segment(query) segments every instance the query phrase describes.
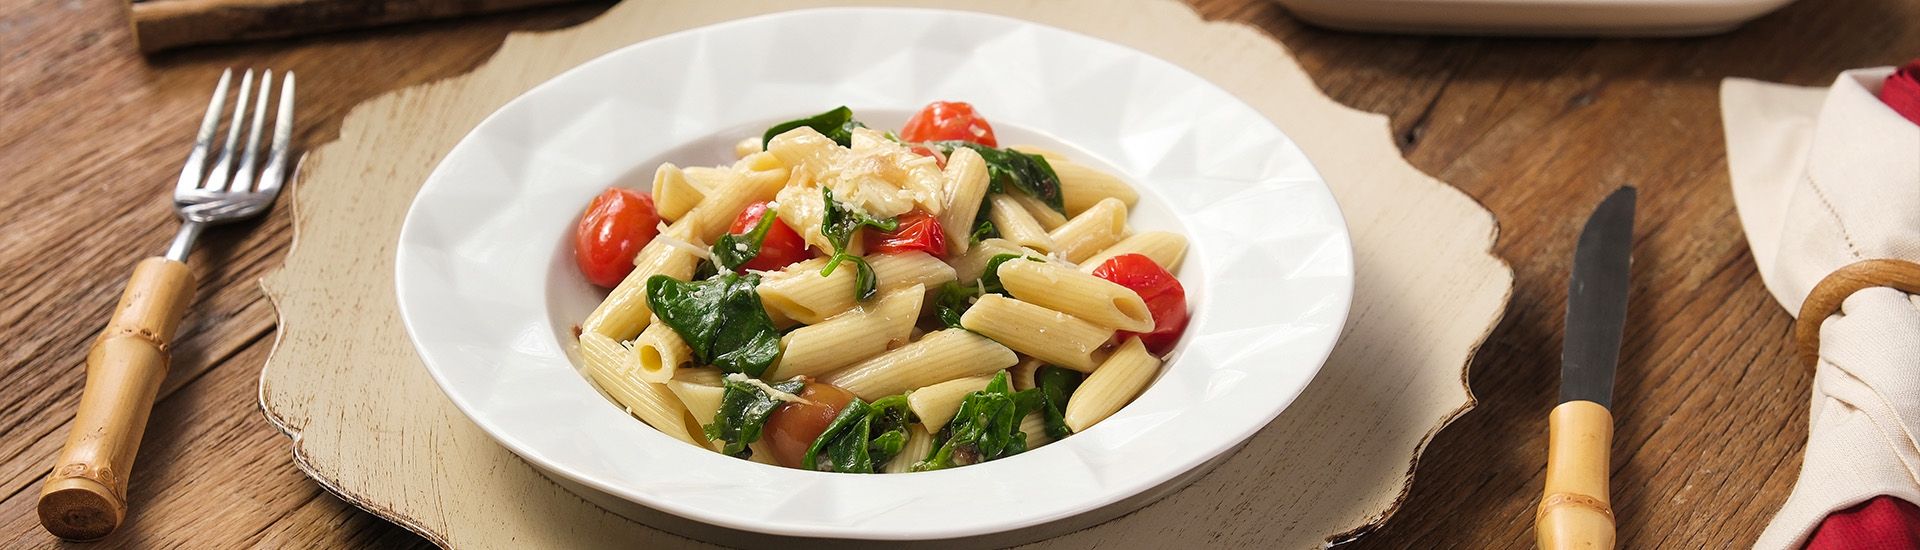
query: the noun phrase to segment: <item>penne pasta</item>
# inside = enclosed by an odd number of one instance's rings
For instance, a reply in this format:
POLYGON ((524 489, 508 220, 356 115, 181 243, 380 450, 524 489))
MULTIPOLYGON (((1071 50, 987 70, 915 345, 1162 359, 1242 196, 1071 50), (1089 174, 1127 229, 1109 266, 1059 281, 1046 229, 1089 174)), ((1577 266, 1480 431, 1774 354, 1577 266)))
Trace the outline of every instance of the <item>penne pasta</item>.
POLYGON ((651 195, 654 201, 656 210, 663 221, 670 222, 677 221, 704 199, 705 190, 691 181, 681 169, 671 163, 663 163, 656 170, 651 188, 651 195))
POLYGON ((690 348, 677 332, 665 324, 654 318, 632 343, 634 363, 637 367, 637 374, 642 380, 652 383, 664 383, 674 378, 676 372, 680 366, 690 363, 692 359, 690 348))
MULTIPOLYGON (((718 385, 718 369, 708 368, 680 369, 675 378, 664 384, 683 404, 694 421, 689 428, 691 436, 705 440, 704 425, 712 422, 717 415, 724 395, 724 387, 718 385), (690 373, 697 373, 710 370, 714 375, 715 384, 707 384, 701 379, 704 375, 692 377, 681 376, 690 373)), ((707 440, 707 445, 717 450, 722 446, 722 442, 707 440)))
MULTIPOLYGON (((801 323, 816 324, 856 306, 856 268, 852 265, 842 265, 824 278, 818 274, 826 263, 825 259, 817 258, 794 264, 780 271, 767 274, 758 287, 758 293, 767 307, 801 323)), ((954 279, 953 268, 936 258, 923 252, 914 251, 896 254, 878 254, 865 257, 874 273, 878 290, 883 293, 916 285, 932 288, 954 279)))
POLYGON ((761 137, 757 136, 750 136, 735 142, 733 150, 737 159, 743 159, 755 154, 763 151, 763 146, 761 137))
POLYGON ((737 160, 731 167, 735 170, 750 172, 760 171, 779 172, 785 172, 788 168, 776 155, 763 151, 758 151, 750 154, 737 160))
POLYGON ((967 148, 962 147, 953 149, 943 172, 944 179, 943 210, 938 219, 943 230, 950 255, 958 255, 967 252, 978 209, 987 192, 990 182, 986 163, 979 153, 967 148))
POLYGON ((869 401, 953 379, 987 374, 1013 366, 1018 358, 1006 347, 978 334, 960 329, 947 329, 929 333, 920 340, 827 375, 824 380, 869 401))
POLYGON ((1022 391, 1036 387, 1036 376, 1038 369, 1046 364, 1044 361, 1029 357, 1022 360, 1009 370, 1010 380, 1014 390, 1022 391))
POLYGON ((908 430, 908 438, 900 452, 889 460, 881 469, 883 473, 909 473, 913 464, 926 458, 933 450, 933 436, 929 431, 919 425, 911 425, 908 430))
POLYGON ((1077 434, 1109 417, 1138 396, 1157 374, 1161 361, 1146 350, 1137 337, 1130 337, 1112 355, 1087 377, 1069 398, 1064 414, 1066 424, 1077 434))
POLYGON ((1185 237, 1174 233, 1159 231, 1137 233, 1120 241, 1081 262, 1079 267, 1081 271, 1090 273, 1108 260, 1116 256, 1127 254, 1139 254, 1145 256, 1170 273, 1177 274, 1188 243, 1185 237))
POLYGON ((635 258, 635 269, 612 290, 609 295, 589 316, 582 324, 582 331, 597 333, 618 341, 629 340, 639 335, 647 326, 651 311, 646 295, 646 280, 655 275, 663 275, 682 280, 690 279, 700 259, 691 251, 674 244, 687 230, 689 221, 684 219, 670 227, 642 248, 635 258))
POLYGON ((1027 261, 1009 261, 1000 265, 997 272, 1003 285, 1012 296, 1028 303, 1064 313, 1106 328, 1139 333, 1151 332, 1156 324, 1144 300, 1133 290, 1102 278, 1055 264, 1027 261))
POLYGON ((981 241, 978 245, 971 247, 967 253, 953 258, 951 263, 955 271, 956 281, 964 285, 971 285, 980 278, 993 257, 1004 254, 1017 254, 1035 258, 1045 259, 1047 255, 1033 250, 1025 249, 1005 239, 994 238, 981 241))
POLYGON ((1069 315, 1029 303, 995 294, 986 294, 961 316, 961 327, 985 336, 1011 349, 1055 365, 1084 372, 1092 372, 1097 365, 1094 354, 1112 338, 1114 330, 1101 327, 1069 315))
POLYGON ((1048 159, 1060 181, 1065 214, 1070 217, 1076 217, 1107 199, 1114 199, 1130 207, 1138 202, 1138 194, 1131 186, 1114 176, 1095 169, 1068 161, 1048 159))
POLYGON ((685 215, 684 221, 688 224, 689 239, 697 243, 711 243, 728 230, 732 222, 746 206, 755 202, 773 200, 787 178, 780 170, 748 172, 744 173, 726 170, 720 182, 709 190, 707 198, 685 215))
POLYGON ((703 436, 697 439, 689 432, 687 421, 688 411, 680 400, 664 385, 648 383, 639 379, 633 369, 627 362, 632 356, 631 351, 613 339, 594 332, 583 332, 578 343, 588 377, 599 387, 630 413, 663 433, 703 448, 709 446, 703 436))
POLYGON ((983 390, 993 379, 993 375, 984 375, 946 381, 913 390, 907 396, 909 407, 929 431, 937 432, 951 420, 967 395, 983 390))
POLYGON ((1102 250, 1111 246, 1126 236, 1127 205, 1116 199, 1104 199, 1051 232, 1050 236, 1055 242, 1055 252, 1072 262, 1080 263, 1102 250))
POLYGON ((1064 213, 1055 210, 1044 201, 1022 192, 1012 191, 1006 195, 1018 204, 1046 231, 1050 231, 1065 223, 1068 219, 1064 213))
POLYGON ((1040 412, 1036 411, 1028 414, 1021 419, 1020 428, 1026 438, 1027 449, 1031 450, 1045 445, 1054 441, 1052 437, 1046 433, 1044 416, 1040 412))
POLYGON ((1056 162, 1065 161, 1067 157, 1057 151, 1036 146, 1023 144, 1011 146, 1009 148, 1024 153, 1041 156, 1051 163, 1056 162))
POLYGON ((992 194, 988 200, 990 205, 989 218, 1002 238, 1017 245, 1045 253, 1054 249, 1054 242, 1048 234, 1046 229, 1017 201, 1006 194, 992 194))
POLYGON ((917 319, 926 293, 924 286, 916 284, 878 296, 871 302, 834 316, 820 323, 795 329, 781 338, 782 352, 777 362, 763 377, 768 380, 789 380, 796 376, 817 376, 869 358, 906 343, 917 319))

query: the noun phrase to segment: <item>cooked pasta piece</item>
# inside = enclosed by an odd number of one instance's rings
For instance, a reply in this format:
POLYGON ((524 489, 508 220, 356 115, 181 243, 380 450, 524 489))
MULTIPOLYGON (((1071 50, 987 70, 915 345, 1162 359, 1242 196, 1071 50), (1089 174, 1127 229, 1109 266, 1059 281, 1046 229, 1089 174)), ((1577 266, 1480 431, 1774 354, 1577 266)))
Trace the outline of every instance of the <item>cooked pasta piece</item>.
POLYGON ((1161 364, 1159 359, 1148 352, 1137 337, 1130 337, 1111 356, 1089 375, 1069 398, 1064 414, 1065 423, 1076 433, 1083 431, 1110 416, 1135 399, 1154 378, 1161 364))
POLYGON ((913 157, 900 165, 904 170, 902 186, 913 198, 916 203, 929 214, 937 217, 945 213, 944 192, 945 179, 941 170, 934 158, 911 155, 913 157))
POLYGON ((1057 151, 1036 146, 1023 144, 1010 146, 1009 148, 1025 153, 1033 155, 1038 155, 1045 158, 1051 163, 1066 160, 1065 156, 1057 151))
POLYGON ((956 281, 964 285, 970 285, 980 278, 993 257, 1003 254, 1018 254, 1030 257, 1045 259, 1047 255, 1033 250, 1022 248, 1008 240, 997 238, 984 240, 969 249, 968 253, 952 257, 951 263, 955 270, 956 281))
POLYGON ((909 427, 907 440, 899 453, 882 466, 882 473, 906 473, 911 471, 911 467, 914 463, 924 459, 932 452, 933 436, 924 428, 916 424, 909 427))
POLYGON ((1156 322, 1141 296, 1131 289, 1108 280, 1059 265, 1032 261, 1008 261, 998 267, 998 274, 1003 285, 1014 298, 1049 309, 1065 313, 1102 327, 1131 332, 1151 332, 1156 322))
POLYGON ((1046 433, 1044 416, 1040 412, 1036 411, 1028 414, 1021 419, 1020 430, 1025 434, 1027 450, 1031 450, 1045 445, 1054 441, 1052 437, 1046 433))
POLYGON ((774 137, 766 143, 766 151, 776 157, 784 164, 795 169, 817 174, 828 170, 834 163, 837 145, 834 141, 816 130, 804 126, 789 130, 774 137))
POLYGON ((1009 370, 1010 381, 1015 391, 1022 391, 1036 387, 1036 375, 1039 368, 1045 366, 1045 362, 1035 358, 1024 358, 1015 366, 1009 370))
POLYGON ((1085 372, 1092 372, 1097 365, 1093 355, 1113 337, 1114 331, 1054 310, 996 294, 986 294, 961 316, 961 326, 985 336, 1018 352, 1043 360, 1050 364, 1085 372))
POLYGON ((1050 233, 1055 243, 1055 252, 1072 262, 1079 263, 1120 241, 1126 234, 1127 205, 1116 199, 1103 199, 1091 208, 1077 215, 1050 233))
POLYGON ((709 447, 704 437, 696 438, 689 433, 686 419, 688 415, 686 407, 665 385, 648 383, 639 379, 628 361, 632 356, 632 351, 611 338, 592 332, 583 332, 580 337, 579 347, 588 375, 593 382, 629 412, 660 431, 680 440, 702 447, 709 447))
POLYGON ((943 210, 938 219, 943 230, 950 256, 967 252, 979 205, 987 192, 989 184, 988 168, 979 153, 967 148, 956 148, 950 153, 943 173, 944 179, 943 210))
POLYGON ((759 463, 777 466, 781 466, 774 457, 765 440, 764 439, 747 445, 751 452, 748 460, 759 463))
POLYGON ((1012 190, 1008 195, 1018 204, 1046 231, 1050 231, 1065 223, 1068 219, 1065 214, 1054 209, 1045 202, 1026 193, 1012 190))
POLYGON ((779 170, 748 172, 744 173, 727 170, 722 182, 711 188, 705 200, 686 214, 691 239, 700 243, 711 243, 727 232, 734 219, 751 203, 774 199, 786 180, 786 175, 779 170))
POLYGON ((650 323, 635 339, 632 344, 637 374, 642 380, 653 383, 664 383, 673 378, 679 367, 692 362, 691 349, 676 331, 654 317, 650 323))
POLYGON ((984 389, 993 379, 992 374, 951 380, 912 390, 907 397, 911 409, 929 431, 937 432, 951 420, 967 395, 984 389))
POLYGON ((737 159, 743 159, 752 155, 763 151, 763 146, 761 137, 757 136, 749 136, 734 143, 734 152, 737 159))
POLYGON ((1079 265, 1081 271, 1090 273, 1108 260, 1116 256, 1127 254, 1139 254, 1145 256, 1170 273, 1177 274, 1188 243, 1186 238, 1178 234, 1161 231, 1153 231, 1134 234, 1088 258, 1079 265))
POLYGON ((742 172, 728 167, 689 166, 680 169, 682 174, 690 184, 698 188, 704 193, 728 184, 731 178, 735 177, 742 172))
POLYGON ((768 380, 788 380, 796 376, 817 376, 869 358, 906 343, 917 319, 926 293, 924 286, 916 284, 880 295, 868 303, 832 317, 820 323, 795 329, 781 337, 782 352, 777 362, 763 377, 768 380))
MULTIPOLYGON (((679 370, 673 379, 664 384, 681 401, 694 421, 689 428, 691 437, 705 439, 704 424, 711 423, 719 411, 724 393, 724 387, 720 385, 719 370, 712 368, 691 368, 679 370), (710 371, 713 383, 709 384, 705 379, 710 371)), ((706 443, 717 451, 723 446, 724 442, 710 440, 706 443)))
MULTIPOLYGON (((767 274, 757 289, 764 304, 801 323, 817 324, 856 305, 856 270, 854 265, 842 265, 825 277, 818 275, 826 261, 822 257, 794 264, 778 272, 767 274)), ((954 279, 953 268, 936 258, 923 252, 914 251, 902 253, 870 255, 865 258, 875 274, 878 291, 885 292, 916 285, 932 288, 954 279)))
POLYGON ((761 150, 741 158, 732 165, 732 169, 750 172, 765 171, 784 173, 788 168, 777 156, 761 150))
POLYGON ((1067 216, 1076 217, 1106 199, 1115 199, 1130 207, 1138 202, 1138 193, 1129 185, 1116 177, 1101 171, 1069 161, 1048 159, 1060 181, 1063 201, 1067 216))
POLYGON ((654 275, 663 275, 682 280, 691 279, 700 258, 686 248, 682 239, 691 225, 689 220, 683 219, 670 227, 642 248, 635 258, 635 269, 612 290, 609 295, 589 316, 582 324, 582 331, 597 333, 618 341, 629 340, 639 335, 648 323, 651 311, 646 294, 646 280, 654 275))
POLYGON ((651 187, 651 195, 654 201, 656 210, 662 220, 669 222, 677 221, 704 199, 705 190, 691 181, 680 168, 671 163, 662 163, 656 170, 651 187))
POLYGON ((1021 246, 1033 249, 1043 253, 1051 251, 1054 247, 1054 243, 1044 227, 1008 194, 993 194, 988 199, 990 203, 989 218, 1002 238, 1021 246))
POLYGON ((827 375, 824 380, 849 391, 868 401, 953 379, 987 374, 1013 366, 1018 358, 1006 347, 978 334, 960 329, 948 329, 930 333, 920 340, 827 375))
MULTIPOLYGON (((819 250, 832 251, 834 247, 821 230, 825 210, 824 199, 820 188, 807 182, 811 182, 810 176, 803 172, 795 172, 794 178, 801 181, 782 188, 776 195, 778 217, 799 233, 809 246, 819 250)), ((860 241, 857 234, 853 241, 860 241)))

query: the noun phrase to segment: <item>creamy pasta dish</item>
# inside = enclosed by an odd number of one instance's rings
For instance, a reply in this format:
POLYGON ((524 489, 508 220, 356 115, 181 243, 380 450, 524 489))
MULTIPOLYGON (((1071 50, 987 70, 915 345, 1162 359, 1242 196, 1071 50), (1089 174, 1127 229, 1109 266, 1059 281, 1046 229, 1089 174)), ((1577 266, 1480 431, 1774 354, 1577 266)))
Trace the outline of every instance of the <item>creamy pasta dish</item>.
POLYGON ((926 472, 1012 456, 1090 428, 1135 399, 1153 379, 1188 322, 1185 291, 1175 276, 1188 242, 1178 233, 1129 230, 1128 211, 1139 195, 1122 180, 1052 152, 1032 147, 1000 147, 990 125, 965 102, 934 102, 895 132, 865 127, 847 107, 777 125, 736 145, 736 163, 711 167, 659 165, 649 191, 609 188, 589 205, 574 234, 574 259, 589 282, 612 290, 577 330, 585 375, 627 412, 673 438, 735 457, 794 468, 851 473, 926 472))

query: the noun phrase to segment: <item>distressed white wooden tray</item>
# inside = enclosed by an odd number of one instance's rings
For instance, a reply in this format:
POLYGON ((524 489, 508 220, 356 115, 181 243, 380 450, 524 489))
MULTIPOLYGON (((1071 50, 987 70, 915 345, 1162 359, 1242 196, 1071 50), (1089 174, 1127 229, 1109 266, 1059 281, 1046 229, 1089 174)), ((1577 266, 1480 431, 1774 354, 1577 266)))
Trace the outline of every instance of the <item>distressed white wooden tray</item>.
MULTIPOLYGON (((628 518, 633 517, 705 539, 700 527, 568 490, 494 443, 445 400, 420 364, 398 321, 393 292, 393 246, 410 198, 441 156, 484 117, 525 90, 594 56, 661 34, 750 15, 822 5, 875 4, 943 7, 1015 16, 1121 43, 1182 65, 1241 97, 1289 133, 1323 172, 1346 214, 1355 245, 1356 297, 1343 338, 1314 382, 1279 419, 1193 484, 1133 514, 1040 543, 1049 546, 1163 547, 1184 544, 1303 548, 1351 539, 1383 523, 1405 496, 1420 452, 1435 433, 1474 404, 1464 378, 1469 359, 1502 314, 1512 286, 1512 271, 1490 252, 1497 230, 1491 215, 1463 194, 1409 166, 1392 144, 1386 117, 1341 106, 1322 95, 1282 46, 1256 29, 1237 24, 1203 22, 1187 6, 1168 0, 1050 0, 721 2, 656 0, 622 3, 592 22, 556 32, 513 34, 491 61, 465 76, 389 93, 356 108, 347 116, 338 141, 314 149, 293 189, 296 237, 285 267, 263 282, 282 319, 276 345, 261 378, 261 405, 268 418, 291 436, 297 467, 343 498, 450 548, 570 548, 701 545, 628 518)), ((759 542, 713 533, 726 542, 759 542)))

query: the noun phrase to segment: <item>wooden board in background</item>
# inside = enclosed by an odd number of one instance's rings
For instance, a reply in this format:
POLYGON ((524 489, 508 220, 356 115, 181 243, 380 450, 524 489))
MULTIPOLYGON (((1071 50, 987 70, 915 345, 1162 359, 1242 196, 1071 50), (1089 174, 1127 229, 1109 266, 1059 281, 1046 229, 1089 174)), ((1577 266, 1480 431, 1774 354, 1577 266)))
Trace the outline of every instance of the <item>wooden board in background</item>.
MULTIPOLYGON (((1295 137, 1331 183, 1354 233, 1358 288, 1346 334, 1318 378, 1286 413, 1196 485, 1119 520, 1047 542, 1059 546, 1214 544, 1305 547, 1345 538, 1381 523, 1405 496, 1417 455, 1437 430, 1471 406, 1464 366, 1504 310, 1513 273, 1489 252, 1496 232, 1491 214, 1454 189, 1417 171, 1401 158, 1384 117, 1349 109, 1326 98, 1278 43, 1250 26, 1203 22, 1186 6, 1162 0, 1135 0, 1123 6, 1099 0, 1048 1, 990 0, 947 5, 1020 17, 1116 41, 1183 65, 1246 99, 1295 137)), ((451 407, 421 368, 399 324, 392 295, 392 246, 411 195, 441 156, 484 116, 528 88, 595 55, 666 32, 795 6, 788 4, 680 1, 623 3, 593 22, 567 30, 511 37, 494 59, 467 76, 391 93, 354 109, 342 126, 340 141, 316 149, 294 193, 298 237, 285 269, 265 282, 282 318, 280 336, 261 383, 262 408, 295 439, 296 464, 341 496, 443 544, 462 548, 627 546, 641 542, 691 544, 603 510, 566 491, 499 447, 451 407)))

